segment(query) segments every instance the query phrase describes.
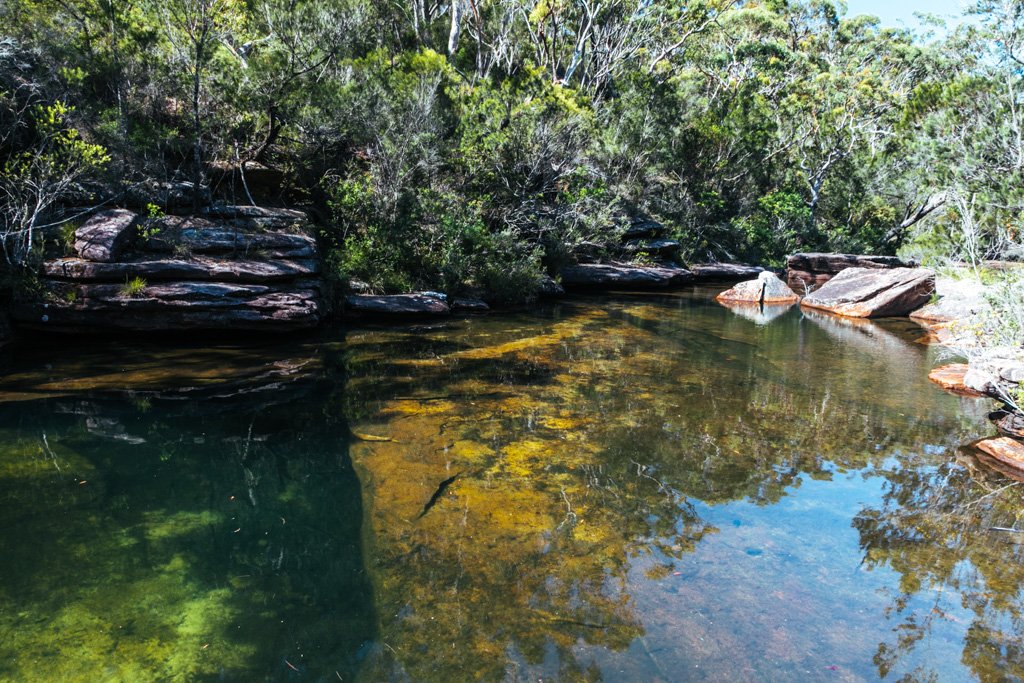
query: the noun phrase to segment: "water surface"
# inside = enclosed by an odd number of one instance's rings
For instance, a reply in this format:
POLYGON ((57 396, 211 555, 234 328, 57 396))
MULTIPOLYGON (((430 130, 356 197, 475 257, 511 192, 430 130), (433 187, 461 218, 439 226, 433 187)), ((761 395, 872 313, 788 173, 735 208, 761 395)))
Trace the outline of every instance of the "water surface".
POLYGON ((1024 677, 1021 535, 989 530, 1015 526, 1024 512, 1019 486, 982 466, 962 444, 989 433, 988 403, 946 395, 926 381, 939 351, 917 342, 923 331, 907 321, 859 323, 788 309, 730 311, 714 303, 710 289, 675 294, 569 300, 535 311, 401 327, 360 328, 293 340, 66 341, 7 350, 0 399, 0 680, 524 680, 1004 680, 1024 677))

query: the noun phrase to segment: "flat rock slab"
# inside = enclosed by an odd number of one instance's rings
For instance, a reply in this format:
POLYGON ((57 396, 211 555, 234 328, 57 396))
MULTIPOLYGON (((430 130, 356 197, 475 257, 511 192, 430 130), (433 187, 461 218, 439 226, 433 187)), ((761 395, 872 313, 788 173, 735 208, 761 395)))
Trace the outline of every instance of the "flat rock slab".
POLYGON ((925 268, 893 268, 889 269, 849 268, 841 272, 821 287, 804 298, 800 305, 851 317, 878 317, 903 316, 927 303, 935 289, 935 273, 925 268))
POLYGON ((560 273, 563 286, 584 289, 608 289, 617 288, 650 289, 667 288, 674 285, 684 284, 693 280, 693 275, 689 270, 662 266, 642 266, 630 264, 613 264, 578 264, 565 267, 560 273))
POLYGON ((633 219, 624 230, 623 235, 623 240, 631 240, 645 238, 657 238, 663 235, 666 231, 665 226, 657 221, 646 219, 633 219))
POLYGON ((40 329, 63 331, 119 329, 137 330, 236 329, 279 331, 310 328, 319 323, 321 312, 321 296, 318 282, 310 279, 283 286, 198 282, 181 282, 147 285, 135 296, 128 296, 120 284, 51 284, 53 296, 49 302, 17 305, 12 308, 12 317, 24 324, 40 329))
POLYGON ((965 376, 969 369, 968 364, 950 364, 936 368, 929 373, 929 380, 937 384, 944 389, 953 393, 960 395, 972 397, 982 397, 983 394, 967 386, 964 381, 965 376))
POLYGON ((411 294, 383 295, 350 295, 345 299, 347 313, 377 316, 423 316, 446 315, 450 313, 450 308, 445 302, 436 297, 416 293, 411 294))
POLYGON ((697 281, 732 281, 758 277, 759 273, 764 272, 764 268, 757 266, 752 266, 741 264, 715 263, 707 263, 705 264, 693 264, 688 267, 697 281))
POLYGON ((203 215, 229 223, 235 227, 251 229, 287 229, 308 223, 308 215, 301 210, 272 207, 236 205, 217 205, 209 207, 203 211, 203 215))
POLYGON ((1020 473, 1024 473, 1024 443, 1009 437, 1000 437, 992 439, 986 439, 976 443, 975 447, 987 455, 1020 473))
POLYGON ((826 283, 840 272, 849 268, 870 268, 874 269, 909 268, 919 266, 917 262, 904 260, 893 256, 884 256, 829 253, 798 253, 787 257, 787 284, 795 291, 800 294, 811 291, 826 283))
POLYGON ((156 233, 140 243, 139 250, 161 253, 180 251, 202 254, 226 254, 257 255, 273 258, 315 258, 317 254, 316 241, 306 234, 269 231, 256 231, 231 226, 192 216, 167 216, 154 225, 156 233))
POLYGON ((137 214, 125 209, 115 209, 97 213, 75 231, 74 248, 80 257, 94 261, 103 262, 116 261, 135 238, 137 214))
POLYGON ((740 283, 731 288, 719 294, 716 298, 719 302, 736 302, 758 304, 773 304, 796 303, 800 298, 783 282, 773 273, 766 271, 759 274, 757 279, 740 283))
POLYGON ((651 256, 669 259, 673 259, 681 251, 681 245, 678 241, 662 239, 638 239, 627 241, 624 246, 624 251, 628 254, 646 254, 651 256))
POLYGON ((262 283, 309 277, 319 273, 319 262, 313 259, 293 260, 265 260, 245 259, 227 260, 204 257, 193 257, 188 259, 172 258, 156 260, 142 259, 110 263, 101 263, 73 258, 66 258, 44 262, 44 272, 47 277, 90 282, 123 282, 132 277, 141 277, 148 281, 182 280, 262 283))

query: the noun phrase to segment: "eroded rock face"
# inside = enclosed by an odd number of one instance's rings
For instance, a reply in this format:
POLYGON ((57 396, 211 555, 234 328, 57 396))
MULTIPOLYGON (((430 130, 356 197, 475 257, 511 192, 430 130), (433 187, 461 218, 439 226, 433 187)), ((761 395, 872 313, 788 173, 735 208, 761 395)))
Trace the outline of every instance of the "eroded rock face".
POLYGON ((115 209, 97 213, 76 230, 74 248, 82 258, 98 262, 109 262, 117 260, 136 236, 136 222, 138 217, 135 213, 125 209, 115 209))
POLYGON ((850 268, 890 269, 895 268, 911 268, 920 265, 915 262, 902 260, 897 257, 827 253, 799 253, 787 257, 787 283, 797 294, 804 295, 823 285, 839 273, 850 268))
POLYGON ((136 214, 121 209, 98 216, 80 229, 85 246, 77 248, 82 257, 57 259, 44 264, 46 294, 41 301, 19 304, 12 309, 12 316, 23 325, 54 331, 233 329, 284 331, 313 327, 320 321, 322 310, 320 268, 315 241, 306 232, 305 214, 297 210, 256 207, 213 207, 203 216, 169 216, 143 224, 148 237, 133 244, 127 235, 136 235, 136 214))
POLYGON ((799 300, 798 296, 772 272, 766 271, 759 274, 757 279, 740 283, 720 294, 715 298, 721 302, 763 303, 768 304, 794 303, 799 300))
POLYGON ((920 268, 896 268, 888 269, 850 268, 841 272, 821 287, 804 298, 800 305, 851 317, 876 317, 903 316, 927 303, 935 289, 935 275, 931 270, 920 268))
POLYGON ((693 281, 693 273, 680 267, 660 266, 643 266, 632 264, 609 263, 607 264, 578 264, 565 267, 561 272, 562 284, 567 287, 586 289, 609 289, 613 288, 658 289, 693 281))
POLYGON ((447 303, 435 296, 421 293, 412 294, 378 295, 357 294, 346 297, 346 313, 350 315, 385 316, 427 316, 446 315, 450 313, 450 308, 447 303))

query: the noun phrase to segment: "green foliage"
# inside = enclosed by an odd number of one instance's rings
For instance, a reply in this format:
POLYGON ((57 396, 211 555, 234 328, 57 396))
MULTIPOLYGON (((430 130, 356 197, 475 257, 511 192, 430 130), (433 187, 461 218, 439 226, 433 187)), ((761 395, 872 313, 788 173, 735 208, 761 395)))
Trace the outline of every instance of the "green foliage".
POLYGON ((132 298, 137 298, 144 295, 147 282, 143 277, 135 276, 136 277, 127 278, 125 283, 121 288, 120 292, 123 297, 132 298))

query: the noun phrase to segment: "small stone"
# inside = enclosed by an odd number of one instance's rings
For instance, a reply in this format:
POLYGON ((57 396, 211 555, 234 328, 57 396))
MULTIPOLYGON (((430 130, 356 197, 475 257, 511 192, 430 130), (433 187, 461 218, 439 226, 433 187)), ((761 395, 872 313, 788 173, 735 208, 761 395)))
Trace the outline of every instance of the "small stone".
POLYGON ((975 444, 976 448, 1003 464, 1024 473, 1024 444, 1017 440, 1009 437, 1000 437, 992 439, 983 440, 975 444))

